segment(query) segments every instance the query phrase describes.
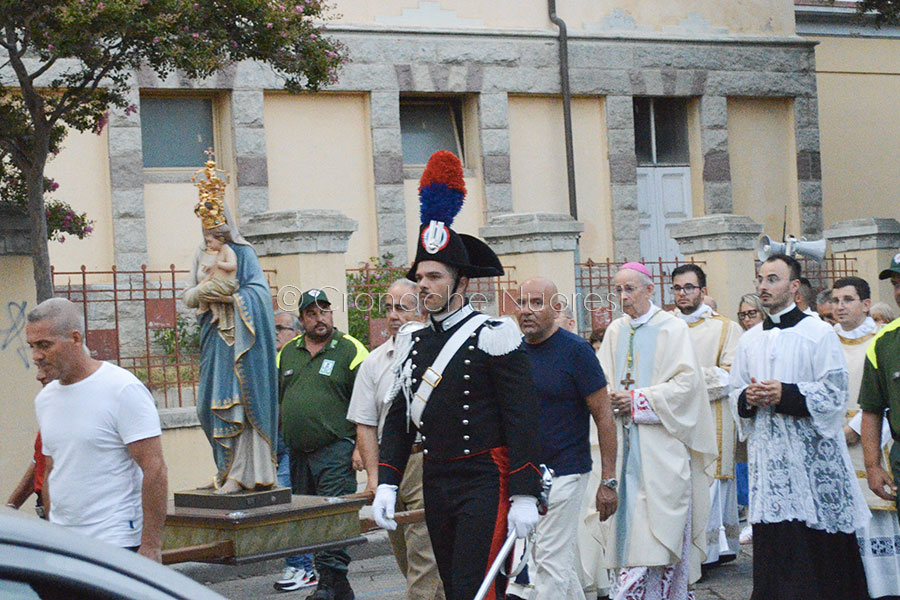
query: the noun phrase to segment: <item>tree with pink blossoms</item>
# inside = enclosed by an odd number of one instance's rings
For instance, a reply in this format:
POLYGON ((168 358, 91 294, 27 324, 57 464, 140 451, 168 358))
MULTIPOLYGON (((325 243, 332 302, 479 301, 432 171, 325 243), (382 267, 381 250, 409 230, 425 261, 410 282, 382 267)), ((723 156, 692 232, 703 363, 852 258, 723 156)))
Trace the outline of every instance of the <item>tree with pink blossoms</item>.
MULTIPOLYGON (((149 68, 162 77, 176 70, 188 78, 202 79, 231 64, 242 61, 256 61, 272 68, 283 80, 288 91, 315 90, 335 81, 344 57, 343 45, 323 33, 323 24, 332 9, 324 0, 120 0, 0 0, 0 200, 23 208, 29 217, 37 300, 41 301, 53 295, 47 241, 55 234, 48 230, 48 216, 58 213, 45 207, 52 183, 43 175, 48 159, 59 151, 67 130, 100 131, 112 110, 135 110, 128 100, 132 76, 136 69, 149 68)), ((61 224, 71 209, 70 225, 80 219, 80 232, 91 233, 89 220, 66 205, 61 224)))

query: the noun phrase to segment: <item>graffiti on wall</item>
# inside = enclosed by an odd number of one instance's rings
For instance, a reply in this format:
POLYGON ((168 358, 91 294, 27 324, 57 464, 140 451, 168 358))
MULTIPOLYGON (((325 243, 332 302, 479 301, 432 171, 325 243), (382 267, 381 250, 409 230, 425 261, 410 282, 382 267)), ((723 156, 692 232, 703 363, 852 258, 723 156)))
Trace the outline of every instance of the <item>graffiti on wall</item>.
POLYGON ((5 323, 0 320, 0 352, 13 351, 18 355, 26 369, 30 368, 29 354, 27 346, 25 342, 24 333, 26 318, 26 311, 27 301, 19 302, 10 301, 7 305, 6 316, 9 326, 4 328, 5 323))

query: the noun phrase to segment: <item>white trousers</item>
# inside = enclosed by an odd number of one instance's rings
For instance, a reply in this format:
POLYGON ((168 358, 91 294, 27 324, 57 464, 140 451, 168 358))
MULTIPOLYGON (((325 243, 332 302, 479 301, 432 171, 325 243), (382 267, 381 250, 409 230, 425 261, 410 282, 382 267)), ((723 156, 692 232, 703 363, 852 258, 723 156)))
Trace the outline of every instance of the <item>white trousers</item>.
POLYGON ((578 565, 576 549, 578 527, 580 522, 581 506, 590 475, 586 473, 560 476, 554 478, 549 498, 549 512, 541 518, 536 528, 535 541, 533 552, 535 600, 581 600, 585 599, 578 573, 578 565))

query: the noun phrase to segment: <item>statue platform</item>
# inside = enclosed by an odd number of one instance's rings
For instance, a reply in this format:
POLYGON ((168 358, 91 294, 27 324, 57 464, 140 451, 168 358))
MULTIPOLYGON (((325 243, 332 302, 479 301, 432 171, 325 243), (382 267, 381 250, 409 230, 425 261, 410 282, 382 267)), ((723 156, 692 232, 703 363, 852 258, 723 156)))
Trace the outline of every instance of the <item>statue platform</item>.
POLYGON ((291 503, 291 488, 282 487, 261 491, 249 490, 231 494, 221 495, 216 493, 213 488, 199 489, 174 493, 174 507, 179 508, 200 508, 234 510, 243 510, 291 503))
POLYGON ((163 543, 163 564, 194 561, 240 564, 279 558, 301 553, 340 548, 366 542, 360 534, 359 509, 368 502, 365 495, 339 497, 291 496, 287 487, 263 492, 249 492, 220 496, 213 494, 211 490, 196 490, 176 494, 177 500, 168 503, 163 543))

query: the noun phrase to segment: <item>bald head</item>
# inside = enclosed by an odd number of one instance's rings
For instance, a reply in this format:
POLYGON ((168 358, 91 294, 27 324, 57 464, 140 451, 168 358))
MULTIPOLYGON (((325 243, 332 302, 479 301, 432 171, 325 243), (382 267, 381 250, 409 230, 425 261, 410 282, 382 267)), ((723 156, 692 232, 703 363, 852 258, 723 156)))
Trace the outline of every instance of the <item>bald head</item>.
POLYGON ((402 325, 412 320, 422 321, 424 317, 420 308, 417 285, 404 277, 393 282, 382 299, 388 321, 388 330, 391 336, 396 335, 402 325))
POLYGON ((539 344, 553 335, 559 327, 557 320, 562 305, 556 284, 547 278, 534 278, 521 283, 519 290, 519 301, 516 314, 520 328, 528 344, 539 344))
POLYGON ((387 293, 397 293, 401 295, 410 294, 417 296, 417 287, 416 283, 406 278, 401 278, 394 281, 390 286, 387 293))
POLYGON ((527 280, 520 285, 519 289, 520 295, 524 293, 533 294, 544 294, 549 301, 554 295, 558 294, 558 290, 556 284, 550 279, 542 277, 538 277, 527 280))

